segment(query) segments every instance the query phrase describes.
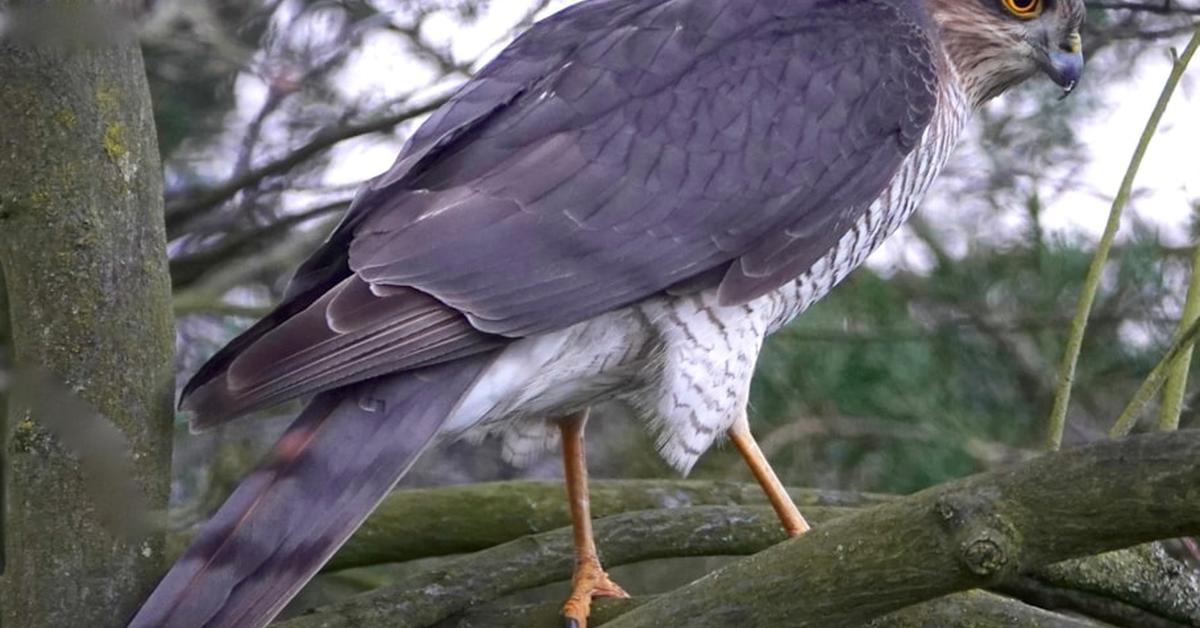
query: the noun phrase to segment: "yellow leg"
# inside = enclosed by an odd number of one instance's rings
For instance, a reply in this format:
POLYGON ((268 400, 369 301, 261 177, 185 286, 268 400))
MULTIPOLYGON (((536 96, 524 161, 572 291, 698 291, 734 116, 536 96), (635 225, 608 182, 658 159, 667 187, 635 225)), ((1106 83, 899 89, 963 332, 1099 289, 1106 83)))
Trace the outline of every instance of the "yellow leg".
POLYGON ((748 426, 744 420, 734 425, 727 433, 767 496, 789 536, 796 536, 808 531, 810 527, 788 494, 751 434, 748 426))
POLYGON ((586 410, 562 420, 560 424, 564 469, 572 522, 575 551, 575 567, 572 582, 572 593, 562 608, 567 628, 586 628, 592 599, 605 597, 624 598, 630 597, 625 591, 611 580, 600 564, 592 530, 588 492, 585 450, 583 436, 588 414, 586 410))

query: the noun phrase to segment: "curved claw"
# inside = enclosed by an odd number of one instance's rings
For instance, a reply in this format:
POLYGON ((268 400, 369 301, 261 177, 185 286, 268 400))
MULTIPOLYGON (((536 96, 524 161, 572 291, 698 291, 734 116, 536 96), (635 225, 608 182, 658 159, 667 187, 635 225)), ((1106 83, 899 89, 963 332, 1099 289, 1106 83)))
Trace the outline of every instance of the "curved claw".
POLYGON ((592 600, 602 598, 629 598, 629 594, 613 581, 603 569, 597 559, 590 559, 577 564, 572 582, 572 591, 562 610, 567 628, 586 628, 592 600))

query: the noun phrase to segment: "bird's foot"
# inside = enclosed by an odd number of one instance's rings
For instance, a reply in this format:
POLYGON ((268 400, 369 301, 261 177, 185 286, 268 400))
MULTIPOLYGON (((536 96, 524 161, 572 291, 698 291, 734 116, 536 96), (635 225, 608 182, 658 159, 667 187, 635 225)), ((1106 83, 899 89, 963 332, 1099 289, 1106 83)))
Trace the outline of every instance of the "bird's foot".
POLYGON ((572 592, 563 607, 563 614, 566 628, 586 628, 592 600, 599 598, 628 598, 629 594, 613 581, 604 570, 597 557, 591 557, 577 563, 572 581, 572 592))

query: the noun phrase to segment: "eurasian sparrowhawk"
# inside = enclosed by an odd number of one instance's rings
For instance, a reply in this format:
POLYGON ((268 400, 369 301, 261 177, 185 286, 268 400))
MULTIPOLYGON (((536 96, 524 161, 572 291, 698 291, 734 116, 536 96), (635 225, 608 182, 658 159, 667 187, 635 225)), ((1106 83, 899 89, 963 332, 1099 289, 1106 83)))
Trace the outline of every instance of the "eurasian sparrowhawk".
POLYGON ((624 595, 602 571, 590 533, 581 439, 588 406, 609 399, 626 402, 655 434, 663 457, 685 472, 716 439, 727 433, 748 461, 791 534, 808 529, 749 435, 746 412, 749 384, 762 341, 840 282, 910 215, 951 152, 973 108, 1041 71, 1069 91, 1082 71, 1079 30, 1085 11, 1081 0, 586 0, 532 26, 418 128, 391 169, 364 186, 340 225, 298 270, 281 305, 212 358, 185 387, 182 403, 200 429, 297 396, 317 394, 260 468, 244 480, 158 587, 131 623, 138 628, 258 627, 266 624, 349 536, 431 442, 465 435, 498 434, 510 459, 523 460, 562 439, 578 548, 574 591, 564 610, 569 625, 584 625, 592 595, 624 595))

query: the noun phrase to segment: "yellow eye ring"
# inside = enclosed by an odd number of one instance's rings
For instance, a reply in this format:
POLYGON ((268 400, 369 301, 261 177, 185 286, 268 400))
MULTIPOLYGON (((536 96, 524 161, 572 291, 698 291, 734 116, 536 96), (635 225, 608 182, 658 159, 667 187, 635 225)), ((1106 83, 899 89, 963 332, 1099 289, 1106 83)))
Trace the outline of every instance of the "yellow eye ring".
POLYGON ((1041 15, 1044 7, 1044 0, 1000 0, 1003 7, 1011 14, 1021 19, 1032 19, 1041 15))

